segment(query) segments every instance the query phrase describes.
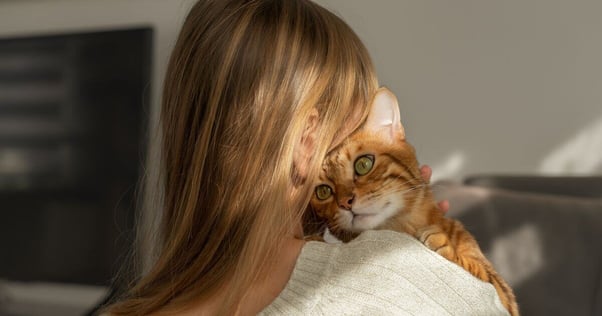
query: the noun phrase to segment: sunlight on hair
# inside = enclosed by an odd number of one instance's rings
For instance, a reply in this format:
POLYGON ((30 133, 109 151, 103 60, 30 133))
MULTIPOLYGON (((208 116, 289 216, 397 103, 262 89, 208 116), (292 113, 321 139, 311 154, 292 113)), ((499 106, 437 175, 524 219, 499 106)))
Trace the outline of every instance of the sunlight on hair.
POLYGON ((536 226, 529 224, 524 224, 493 241, 492 245, 486 256, 496 263, 495 267, 502 276, 507 280, 510 285, 514 287, 518 286, 543 268, 544 264, 544 256, 540 234, 536 226))
POLYGON ((454 152, 441 162, 432 166, 433 173, 432 177, 431 182, 435 182, 440 180, 449 179, 456 179, 460 177, 462 170, 466 163, 466 155, 462 152, 454 152))
POLYGON ((543 159, 539 167, 539 172, 545 174, 559 174, 564 173, 585 174, 589 174, 602 171, 602 117, 598 120, 584 128, 573 137, 558 147, 543 159))

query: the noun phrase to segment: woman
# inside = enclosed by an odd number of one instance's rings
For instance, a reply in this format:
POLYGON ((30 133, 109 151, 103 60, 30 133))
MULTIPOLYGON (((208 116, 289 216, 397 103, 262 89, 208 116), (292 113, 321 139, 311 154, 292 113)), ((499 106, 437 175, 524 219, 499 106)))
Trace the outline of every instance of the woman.
MULTIPOLYGON (((350 28, 336 16, 308 0, 208 0, 198 2, 187 17, 172 55, 165 81, 162 108, 162 141, 163 211, 160 228, 161 237, 153 267, 119 300, 105 310, 114 315, 182 314, 187 315, 282 313, 314 314, 328 311, 327 306, 360 306, 348 310, 334 309, 342 313, 385 312, 395 310, 376 294, 375 301, 363 302, 342 296, 331 304, 322 299, 329 295, 319 281, 328 278, 335 289, 341 290, 347 285, 336 286, 338 280, 355 280, 353 275, 324 255, 334 252, 355 256, 349 245, 332 245, 303 241, 302 216, 313 190, 313 183, 325 155, 360 125, 367 115, 369 103, 378 86, 372 63, 364 46, 350 28), (336 267, 338 274, 322 275, 307 266, 323 259, 321 267, 336 267)), ((432 256, 431 252, 407 236, 390 232, 368 232, 376 244, 368 242, 369 246, 392 250, 399 255, 432 256), (403 252, 411 248, 414 254, 403 252)), ((429 312, 450 296, 435 294, 428 303, 420 289, 415 296, 399 295, 414 300, 410 305, 423 304, 429 312)), ((482 283, 476 292, 489 302, 495 299, 495 290, 482 283)), ((443 268, 455 277, 471 278, 467 273, 445 261, 443 268)), ((390 271, 403 271, 407 266, 389 266, 390 271)), ((348 293, 355 295, 364 286, 359 283, 359 288, 348 293)), ((377 292, 379 285, 374 285, 366 291, 377 292)))

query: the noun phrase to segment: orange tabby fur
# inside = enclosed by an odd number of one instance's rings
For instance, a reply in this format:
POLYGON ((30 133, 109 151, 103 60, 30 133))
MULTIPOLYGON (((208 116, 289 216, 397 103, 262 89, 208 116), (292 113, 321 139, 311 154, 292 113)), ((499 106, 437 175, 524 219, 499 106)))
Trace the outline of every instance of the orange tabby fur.
POLYGON ((459 221, 445 217, 438 208, 428 184, 422 179, 414 149, 406 140, 398 115, 397 103, 392 93, 382 88, 373 103, 381 103, 378 107, 373 104, 373 111, 382 112, 378 114, 372 113, 364 127, 353 135, 325 159, 318 185, 328 185, 331 189, 332 195, 321 201, 315 193, 311 201, 311 208, 317 216, 325 220, 328 228, 332 234, 344 242, 348 242, 364 230, 371 229, 383 229, 403 232, 414 236, 428 247, 449 260, 459 265, 479 279, 490 283, 495 287, 502 303, 512 316, 519 314, 513 291, 495 270, 483 254, 474 238, 459 221), (374 158, 371 170, 365 175, 358 175, 354 170, 355 160, 365 155, 369 155, 374 158), (392 111, 393 120, 382 119, 387 116, 388 107, 395 107, 392 111))

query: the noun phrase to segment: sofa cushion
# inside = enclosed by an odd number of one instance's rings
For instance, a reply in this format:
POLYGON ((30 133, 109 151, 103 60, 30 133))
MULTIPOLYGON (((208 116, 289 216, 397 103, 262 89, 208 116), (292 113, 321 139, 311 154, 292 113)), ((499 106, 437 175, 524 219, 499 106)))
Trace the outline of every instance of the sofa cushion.
POLYGON ((558 176, 513 176, 491 175, 475 175, 465 179, 464 184, 474 186, 478 186, 492 188, 497 188, 516 191, 549 194, 579 197, 594 198, 602 198, 602 176, 573 177, 567 176, 562 177, 558 176))
POLYGON ((459 219, 476 238, 485 254, 500 273, 514 289, 523 315, 602 315, 602 231, 602 199, 592 199, 519 192, 445 183, 434 184, 434 191, 439 199, 449 199, 451 207, 448 216, 459 219))

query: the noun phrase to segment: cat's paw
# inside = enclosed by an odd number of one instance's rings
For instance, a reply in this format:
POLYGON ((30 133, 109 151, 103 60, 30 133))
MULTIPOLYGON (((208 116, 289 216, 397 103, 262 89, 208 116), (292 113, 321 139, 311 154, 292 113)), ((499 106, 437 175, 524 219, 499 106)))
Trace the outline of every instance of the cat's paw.
POLYGON ((456 261, 456 254, 453 248, 447 235, 440 227, 434 225, 423 228, 417 231, 416 238, 430 249, 438 253, 438 254, 451 261, 456 261))

